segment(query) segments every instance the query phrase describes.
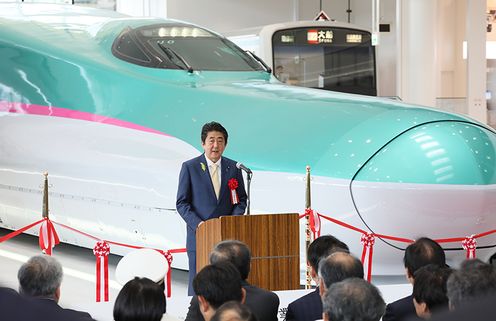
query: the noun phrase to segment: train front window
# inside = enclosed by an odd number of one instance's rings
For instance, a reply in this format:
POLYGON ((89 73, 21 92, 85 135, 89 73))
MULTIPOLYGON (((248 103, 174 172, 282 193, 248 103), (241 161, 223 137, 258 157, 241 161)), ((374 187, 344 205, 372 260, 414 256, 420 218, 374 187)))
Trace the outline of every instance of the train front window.
MULTIPOLYGON (((127 30, 133 33, 133 38, 138 44, 140 48, 154 58, 149 64, 137 63, 149 67, 171 69, 200 70, 225 71, 256 71, 263 70, 263 67, 250 56, 238 47, 228 40, 199 27, 185 24, 161 24, 132 29, 127 30)), ((127 59, 116 53, 114 47, 114 55, 129 62, 136 63, 136 59, 127 59)), ((120 35, 116 42, 126 36, 120 35)))
POLYGON ((370 32, 345 28, 331 27, 320 28, 312 27, 283 30, 275 32, 272 39, 273 45, 273 57, 274 75, 281 81, 293 85, 351 93, 370 95, 376 95, 375 55, 371 40, 370 32))

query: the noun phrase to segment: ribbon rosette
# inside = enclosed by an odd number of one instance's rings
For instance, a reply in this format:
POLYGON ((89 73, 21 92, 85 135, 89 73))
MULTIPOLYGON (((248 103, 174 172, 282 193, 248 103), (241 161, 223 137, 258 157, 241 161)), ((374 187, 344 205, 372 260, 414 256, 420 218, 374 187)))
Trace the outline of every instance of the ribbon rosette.
POLYGON ((233 178, 231 178, 228 182, 228 186, 230 190, 230 195, 232 204, 234 205, 239 203, 239 200, 238 195, 236 190, 238 187, 238 183, 237 179, 233 178))
POLYGON ((462 246, 467 252, 466 256, 468 260, 469 259, 472 259, 476 257, 476 251, 477 241, 473 234, 469 237, 466 237, 462 242, 462 246))
POLYGON ((110 246, 106 241, 102 240, 97 242, 93 250, 93 252, 96 257, 96 302, 101 302, 102 280, 102 267, 103 269, 103 283, 104 301, 109 301, 108 278, 108 256, 110 253, 110 246))
POLYGON ((52 250, 54 246, 60 243, 60 241, 52 222, 46 217, 40 227, 39 236, 39 243, 40 249, 46 253, 46 254, 50 255, 52 254, 52 250))
POLYGON ((167 297, 171 297, 171 266, 173 259, 173 257, 170 251, 166 250, 165 251, 161 250, 158 250, 166 259, 168 263, 167 280, 167 297))
POLYGON ((363 248, 361 260, 364 267, 365 268, 365 264, 366 254, 368 250, 367 271, 367 281, 371 281, 372 260, 373 254, 373 246, 375 242, 375 237, 373 234, 369 233, 364 233, 361 237, 361 243, 363 246, 363 248))

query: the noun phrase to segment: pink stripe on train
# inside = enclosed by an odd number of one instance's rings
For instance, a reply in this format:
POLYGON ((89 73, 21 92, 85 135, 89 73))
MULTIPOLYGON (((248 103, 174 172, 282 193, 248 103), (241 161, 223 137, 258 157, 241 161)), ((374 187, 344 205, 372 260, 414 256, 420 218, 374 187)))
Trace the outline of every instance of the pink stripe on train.
POLYGON ((56 107, 29 104, 14 102, 0 101, 0 112, 6 112, 22 114, 37 115, 49 116, 66 118, 82 120, 107 124, 131 129, 167 136, 171 136, 160 131, 150 128, 142 126, 129 122, 113 118, 85 112, 56 107))

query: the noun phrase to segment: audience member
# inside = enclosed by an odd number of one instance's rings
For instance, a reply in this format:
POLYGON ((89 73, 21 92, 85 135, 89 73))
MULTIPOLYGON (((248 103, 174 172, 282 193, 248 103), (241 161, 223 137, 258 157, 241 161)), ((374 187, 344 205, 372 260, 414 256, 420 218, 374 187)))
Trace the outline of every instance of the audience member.
POLYGON ((246 304, 242 304, 236 301, 228 301, 220 306, 210 321, 258 321, 255 315, 246 304))
MULTIPOLYGON (((274 293, 249 284, 247 280, 250 272, 251 256, 248 246, 242 242, 235 240, 227 240, 218 243, 211 253, 209 259, 211 264, 222 262, 230 262, 236 267, 240 274, 242 281, 242 286, 246 292, 245 304, 253 311, 259 321, 277 321, 277 316, 279 304, 279 297, 274 293)), ((204 321, 202 314, 200 312, 197 296, 194 296, 191 301, 188 313, 187 312, 186 321, 204 321)))
POLYGON ((151 321, 170 320, 169 316, 165 314, 166 310, 166 301, 163 289, 160 285, 147 278, 141 278, 135 277, 135 278, 127 282, 120 291, 117 297, 114 305, 113 316, 115 321, 151 321))
POLYGON ((320 261, 318 270, 320 279, 320 295, 323 296, 325 291, 333 284, 344 280, 348 278, 363 278, 364 275, 363 266, 360 260, 348 253, 342 252, 336 252, 325 258, 320 261))
MULTIPOLYGON (((310 245, 307 251, 307 260, 310 267, 311 276, 317 285, 319 284, 318 277, 318 273, 319 263, 322 258, 325 258, 335 252, 349 252, 348 246, 336 238, 330 235, 324 235, 314 240, 310 245)), ((319 287, 319 286, 312 292, 296 300, 289 304, 286 314, 286 321, 313 321, 322 318, 322 304, 319 287)))
POLYGON ((496 295, 496 273, 495 269, 491 264, 485 263, 476 258, 471 260, 467 260, 462 263, 459 270, 453 272, 447 282, 447 297, 448 295, 450 309, 456 309, 468 303, 476 301, 488 296, 496 295))
POLYGON ((417 316, 423 319, 430 319, 433 312, 444 308, 448 309, 448 300, 446 288, 446 285, 448 278, 453 271, 447 267, 441 267, 431 264, 421 268, 415 272, 415 281, 413 287, 413 300, 417 316))
POLYGON ((50 256, 46 255, 39 255, 30 258, 27 262, 22 265, 18 272, 19 288, 20 294, 31 299, 33 310, 39 311, 40 319, 61 320, 93 320, 88 313, 63 308, 57 304, 61 294, 60 289, 63 276, 63 272, 62 267, 58 261, 50 256), (49 319, 48 315, 52 315, 49 319))
POLYGON ((378 289, 373 285, 363 279, 357 278, 349 278, 339 282, 335 283, 331 285, 322 298, 323 304, 323 321, 379 321, 385 311, 385 303, 378 289))
POLYGON ((234 265, 226 261, 205 266, 195 277, 193 280, 193 288, 199 302, 200 311, 206 321, 210 321, 218 308, 225 302, 233 300, 243 302, 245 297, 245 291, 242 287, 240 274, 234 265))
MULTIPOLYGON (((411 284, 414 284, 414 276, 416 271, 425 265, 432 264, 442 267, 446 266, 445 257, 445 253, 439 244, 428 238, 423 237, 417 240, 406 248, 404 256, 404 265, 407 278, 411 284)), ((413 303, 413 295, 398 300, 387 305, 385 314, 382 320, 385 321, 400 321, 412 316, 416 315, 415 307, 413 303)))

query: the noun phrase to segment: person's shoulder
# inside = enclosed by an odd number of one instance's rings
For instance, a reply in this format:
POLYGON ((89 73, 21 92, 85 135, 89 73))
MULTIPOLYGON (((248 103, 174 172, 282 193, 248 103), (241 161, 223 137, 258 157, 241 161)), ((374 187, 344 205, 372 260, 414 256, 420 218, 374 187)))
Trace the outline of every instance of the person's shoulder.
POLYGON ((188 166, 192 164, 196 164, 203 161, 204 157, 203 158, 203 154, 202 154, 198 156, 185 161, 184 160, 184 164, 188 166))
POLYGON ((236 163, 236 161, 224 156, 222 156, 222 159, 226 164, 236 166, 237 161, 236 163))
POLYGON ((245 289, 247 293, 247 295, 254 295, 258 297, 262 297, 266 300, 273 300, 279 302, 279 298, 276 293, 267 290, 253 285, 247 284, 249 285, 243 286, 245 289))
POLYGON ((409 306, 412 305, 413 307, 413 296, 411 295, 404 297, 388 304, 388 306, 392 308, 396 308, 407 305, 409 306))

